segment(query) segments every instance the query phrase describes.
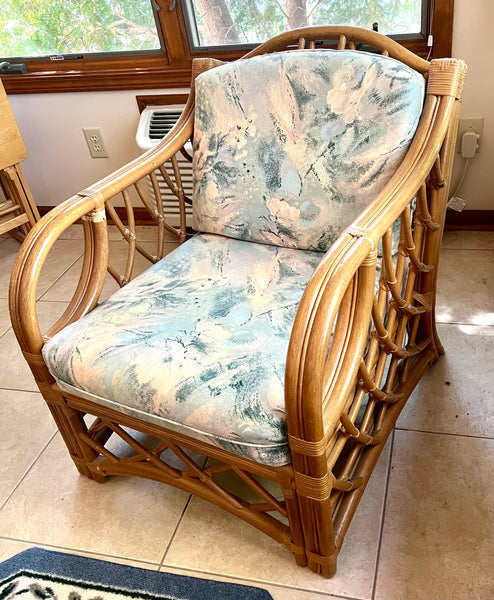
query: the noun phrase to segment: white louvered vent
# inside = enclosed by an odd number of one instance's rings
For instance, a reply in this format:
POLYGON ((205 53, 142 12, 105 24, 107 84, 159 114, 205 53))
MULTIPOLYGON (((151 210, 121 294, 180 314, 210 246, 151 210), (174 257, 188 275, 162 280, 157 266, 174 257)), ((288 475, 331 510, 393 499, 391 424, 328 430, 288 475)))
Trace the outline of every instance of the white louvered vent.
MULTIPOLYGON (((184 107, 180 105, 172 105, 168 106, 150 106, 145 108, 141 114, 136 137, 136 143, 144 151, 150 149, 168 133, 178 120, 184 107)), ((160 189, 165 216, 170 224, 175 226, 179 225, 179 209, 177 200, 167 187, 161 174, 156 170, 157 179, 160 189)), ((179 153, 178 158, 185 193, 188 197, 192 197, 192 164, 179 153)), ((187 224, 191 225, 192 206, 186 205, 187 224)), ((148 190, 152 199, 156 201, 154 191, 150 180, 148 180, 148 190)), ((190 153, 191 148, 187 148, 190 153)))

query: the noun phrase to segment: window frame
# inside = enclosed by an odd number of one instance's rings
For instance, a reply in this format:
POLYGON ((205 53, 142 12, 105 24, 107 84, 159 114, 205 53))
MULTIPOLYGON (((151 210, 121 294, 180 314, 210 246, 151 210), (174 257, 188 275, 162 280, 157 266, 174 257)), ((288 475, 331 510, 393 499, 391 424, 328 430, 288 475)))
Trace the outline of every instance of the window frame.
MULTIPOLYGON (((101 58, 87 58, 64 61, 32 60, 26 62, 28 73, 3 75, 1 79, 6 91, 11 94, 124 90, 190 87, 192 57, 205 55, 204 49, 193 54, 189 47, 186 25, 181 0, 156 0, 159 6, 158 19, 164 41, 165 53, 139 56, 125 56, 121 55, 101 58)), ((433 52, 431 58, 451 57, 453 26, 454 0, 428 0, 428 27, 434 38, 433 52)), ((402 39, 408 36, 399 36, 397 41, 410 50, 423 58, 427 58, 429 51, 426 37, 411 39, 402 39)), ((236 59, 247 53, 245 49, 214 49, 206 55, 227 61, 236 59)))

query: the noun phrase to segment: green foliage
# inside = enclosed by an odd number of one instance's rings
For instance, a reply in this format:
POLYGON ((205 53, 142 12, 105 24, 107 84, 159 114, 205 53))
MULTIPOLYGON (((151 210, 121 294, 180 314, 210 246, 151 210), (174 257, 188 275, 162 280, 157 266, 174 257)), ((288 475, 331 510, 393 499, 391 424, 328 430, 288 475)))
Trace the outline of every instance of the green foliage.
MULTIPOLYGON (((38 56, 152 49, 160 47, 150 0, 0 0, 0 56, 5 58, 19 56, 38 56)), ((338 24, 354 25, 369 28, 377 21, 381 32, 386 33, 416 32, 420 27, 421 0, 306 0, 306 9, 309 25, 338 24)), ((225 0, 240 40, 245 43, 261 42, 285 30, 287 21, 286 0, 225 0)), ((193 2, 201 45, 215 44, 215 31, 208 31, 193 2)))
POLYGON ((421 5, 420 0, 351 0, 327 0, 320 3, 314 11, 314 24, 337 24, 357 26, 371 28, 374 22, 378 23, 380 33, 407 33, 420 31, 421 5))
MULTIPOLYGON (((380 33, 408 33, 420 31, 421 13, 421 0, 305 0, 306 11, 309 25, 349 25, 370 28, 374 22, 378 22, 380 33)), ((225 0, 240 38, 244 42, 261 42, 285 30, 288 18, 285 0, 225 0)), ((199 36, 202 45, 214 44, 215 33, 205 29, 196 5, 194 6, 199 32, 199 36)))
POLYGON ((62 54, 121 51, 160 48, 150 0, 0 0, 0 57, 57 55, 62 54))

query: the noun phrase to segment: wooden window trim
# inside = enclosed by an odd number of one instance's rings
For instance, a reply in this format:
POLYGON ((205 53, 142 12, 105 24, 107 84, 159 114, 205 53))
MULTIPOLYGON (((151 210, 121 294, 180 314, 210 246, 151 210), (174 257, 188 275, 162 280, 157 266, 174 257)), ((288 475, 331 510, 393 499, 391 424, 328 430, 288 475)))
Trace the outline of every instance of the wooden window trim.
MULTIPOLYGON (((187 44, 187 38, 184 17, 179 0, 174 11, 170 11, 171 0, 158 0, 161 9, 158 13, 166 48, 166 54, 137 57, 118 57, 64 61, 56 62, 56 71, 52 61, 32 61, 27 64, 28 73, 20 75, 3 75, 2 81, 8 94, 144 89, 188 87, 190 83, 192 55, 187 44)), ((453 24, 454 0, 435 0, 432 33, 434 37, 433 58, 438 58, 451 56, 453 24)), ((423 58, 427 58, 429 50, 425 39, 401 41, 403 45, 423 58)), ((229 50, 207 54, 223 60, 235 60, 246 52, 229 50)))

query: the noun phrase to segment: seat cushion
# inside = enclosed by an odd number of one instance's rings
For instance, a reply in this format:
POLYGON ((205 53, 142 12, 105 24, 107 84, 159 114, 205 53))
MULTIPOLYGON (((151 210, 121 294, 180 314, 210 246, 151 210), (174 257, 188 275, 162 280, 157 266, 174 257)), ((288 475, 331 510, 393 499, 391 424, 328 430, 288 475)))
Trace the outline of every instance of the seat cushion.
POLYGON ((50 371, 62 389, 125 413, 208 442, 237 454, 265 464, 278 465, 290 462, 285 420, 284 377, 286 354, 293 321, 305 286, 321 258, 321 254, 252 243, 206 234, 197 235, 117 292, 87 315, 57 334, 44 345, 43 355, 50 371))
POLYGON ((264 55, 223 65, 201 74, 196 81, 196 109, 194 143, 194 189, 193 220, 195 230, 281 246, 326 251, 339 235, 386 185, 406 152, 413 137, 421 114, 425 86, 423 76, 391 58, 360 51, 293 51, 264 55))

